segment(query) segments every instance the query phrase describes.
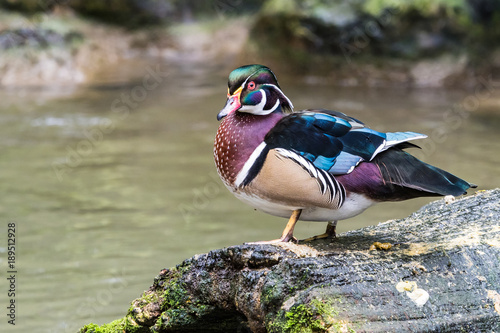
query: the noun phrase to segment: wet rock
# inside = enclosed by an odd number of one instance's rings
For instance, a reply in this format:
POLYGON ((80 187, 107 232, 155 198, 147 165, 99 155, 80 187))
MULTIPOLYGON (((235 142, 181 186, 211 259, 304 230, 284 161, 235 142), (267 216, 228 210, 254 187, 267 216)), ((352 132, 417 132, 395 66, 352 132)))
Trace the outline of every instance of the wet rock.
POLYGON ((25 47, 29 47, 34 49, 45 48, 55 46, 68 46, 75 42, 83 40, 83 34, 76 32, 71 32, 64 34, 59 33, 50 29, 36 28, 38 29, 24 28, 15 29, 0 31, 0 50, 7 50, 12 48, 25 47))
POLYGON ((499 331, 500 325, 500 188, 452 201, 439 200, 425 206, 405 219, 388 221, 379 225, 345 233, 332 242, 318 241, 303 244, 257 245, 234 246, 195 256, 175 267, 161 271, 150 288, 139 298, 133 301, 127 315, 123 318, 101 327, 90 323, 79 332, 301 332, 365 332, 410 331, 414 332, 499 331))
POLYGON ((416 87, 440 87, 446 84, 447 81, 457 81, 462 78, 467 66, 467 56, 456 57, 447 55, 432 59, 426 59, 418 61, 411 66, 410 73, 410 78, 416 87))
POLYGON ((83 83, 87 77, 77 62, 79 47, 84 43, 85 39, 82 33, 75 31, 59 32, 39 26, 2 29, 0 32, 0 86, 34 86, 44 84, 66 84, 83 83))
POLYGON ((131 33, 120 27, 84 20, 70 12, 61 12, 57 14, 42 14, 34 16, 27 16, 12 12, 4 12, 0 10, 0 86, 16 87, 23 86, 45 86, 51 87, 67 85, 91 84, 100 80, 104 72, 110 73, 118 68, 128 67, 123 64, 129 59, 139 59, 144 49, 135 46, 132 41, 138 38, 139 33, 131 33))

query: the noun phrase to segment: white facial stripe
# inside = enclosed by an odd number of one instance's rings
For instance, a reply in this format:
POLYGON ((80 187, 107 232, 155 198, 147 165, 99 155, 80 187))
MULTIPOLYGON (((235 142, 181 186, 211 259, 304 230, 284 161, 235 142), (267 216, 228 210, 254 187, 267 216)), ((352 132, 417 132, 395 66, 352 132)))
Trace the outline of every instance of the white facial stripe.
POLYGON ((292 109, 293 109, 293 105, 291 101, 288 98, 281 90, 279 87, 273 84, 263 84, 264 87, 264 85, 266 86, 270 86, 272 87, 281 93, 281 95, 285 98, 292 109))
POLYGON ((275 104, 269 111, 269 113, 270 113, 276 110, 280 104, 280 102, 278 99, 275 104))
POLYGON ((258 72, 258 70, 254 72, 246 78, 242 85, 241 86, 243 90, 245 86, 250 77, 251 77, 258 72))
POLYGON ((238 174, 235 181, 234 186, 239 187, 243 182, 247 176, 250 169, 253 165, 263 150, 266 146, 266 142, 262 142, 252 153, 248 159, 245 163, 241 170, 238 174))
POLYGON ((247 112, 260 115, 262 114, 266 114, 268 110, 264 110, 264 107, 267 101, 267 97, 264 90, 260 89, 259 91, 262 97, 260 102, 256 105, 242 105, 239 111, 246 112, 247 112))
POLYGON ((244 112, 245 112, 257 115, 267 115, 271 113, 277 109, 280 104, 280 100, 277 100, 275 104, 271 109, 267 110, 264 109, 267 99, 265 92, 263 89, 258 90, 262 95, 263 96, 260 103, 256 105, 242 105, 242 107, 237 111, 244 112))

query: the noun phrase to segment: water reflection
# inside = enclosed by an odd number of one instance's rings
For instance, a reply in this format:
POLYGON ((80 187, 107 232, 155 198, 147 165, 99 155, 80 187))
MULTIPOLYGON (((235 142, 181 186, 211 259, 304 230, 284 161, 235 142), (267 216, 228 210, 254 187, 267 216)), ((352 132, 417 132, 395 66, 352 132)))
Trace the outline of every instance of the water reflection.
MULTIPOLYGON (((15 332, 74 332, 88 322, 105 323, 123 316, 130 302, 149 286, 157 272, 197 253, 244 242, 274 238, 280 234, 286 221, 254 211, 238 201, 223 187, 216 174, 212 156, 212 143, 218 124, 215 118, 225 99, 227 73, 214 69, 209 71, 194 67, 169 67, 168 77, 124 112, 117 112, 112 103, 142 84, 147 71, 144 64, 137 67, 129 82, 114 81, 112 75, 98 85, 64 93, 58 97, 39 89, 18 92, 1 90, 0 137, 2 149, 0 161, 1 221, 16 221, 19 228, 19 323, 15 332)), ((480 109, 470 112, 459 125, 449 126, 442 114, 464 99, 470 92, 458 91, 390 89, 341 88, 325 84, 304 84, 302 80, 281 80, 280 84, 297 108, 322 107, 343 111, 382 131, 408 130, 430 134, 435 147, 422 141, 423 151, 419 156, 426 161, 449 171, 486 189, 500 186, 498 171, 500 140, 500 114, 480 109), (436 129, 446 128, 446 136, 437 137, 436 129)), ((419 199, 404 203, 386 204, 373 208, 356 218, 338 223, 341 231, 408 215, 430 200, 419 199)), ((300 238, 323 232, 323 223, 299 223, 296 233, 300 238)))

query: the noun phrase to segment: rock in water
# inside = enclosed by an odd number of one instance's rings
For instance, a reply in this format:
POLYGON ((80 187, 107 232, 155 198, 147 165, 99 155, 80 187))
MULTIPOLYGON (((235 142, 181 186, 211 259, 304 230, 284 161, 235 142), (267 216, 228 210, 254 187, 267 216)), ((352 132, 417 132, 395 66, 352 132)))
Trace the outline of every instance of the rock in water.
POLYGON ((500 188, 453 201, 438 200, 425 206, 405 219, 388 221, 379 225, 341 234, 334 242, 319 241, 298 245, 289 243, 276 245, 247 245, 233 246, 192 257, 174 268, 161 271, 148 291, 133 302, 126 316, 102 327, 92 324, 85 326, 80 332, 144 332, 363 332, 411 331, 415 332, 500 331, 500 188))

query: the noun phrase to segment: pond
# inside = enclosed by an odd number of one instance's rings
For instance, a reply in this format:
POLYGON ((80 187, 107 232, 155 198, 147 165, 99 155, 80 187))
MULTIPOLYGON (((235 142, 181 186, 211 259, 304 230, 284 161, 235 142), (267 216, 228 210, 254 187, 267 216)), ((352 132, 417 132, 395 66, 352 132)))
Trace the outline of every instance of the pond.
MULTIPOLYGON (((140 296, 161 269, 175 265, 197 253, 250 241, 272 239, 280 235, 286 221, 254 210, 235 199, 223 186, 216 173, 212 155, 213 140, 218 126, 216 115, 225 103, 228 71, 199 65, 175 65, 146 61, 120 65, 104 74, 101 82, 85 87, 20 88, 0 90, 0 194, 2 201, 0 208, 1 234, 6 233, 9 222, 16 224, 17 314, 15 329, 6 323, 5 313, 0 326, 16 332, 74 332, 89 322, 103 324, 124 316, 132 300, 140 296)), ((340 87, 310 77, 279 80, 282 88, 297 109, 319 107, 339 110, 363 121, 371 127, 381 131, 414 131, 428 134, 431 138, 418 142, 424 149, 412 151, 416 156, 476 184, 483 190, 500 186, 498 167, 500 163, 500 113, 482 105, 490 98, 488 89, 481 92, 460 90, 340 87)), ((433 199, 416 199, 408 202, 381 204, 352 219, 339 222, 339 232, 406 216, 433 199)), ((296 236, 304 238, 324 231, 325 223, 302 222, 297 227, 296 236)), ((2 271, 6 266, 6 237, 2 237, 0 245, 2 271)), ((2 296, 8 291, 7 281, 3 278, 0 284, 2 296)))

